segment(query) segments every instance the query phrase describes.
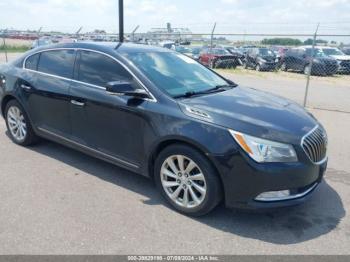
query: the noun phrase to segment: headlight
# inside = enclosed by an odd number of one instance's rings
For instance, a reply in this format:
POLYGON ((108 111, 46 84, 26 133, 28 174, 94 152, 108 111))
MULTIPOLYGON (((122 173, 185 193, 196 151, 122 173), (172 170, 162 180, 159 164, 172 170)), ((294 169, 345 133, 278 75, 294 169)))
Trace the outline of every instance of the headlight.
POLYGON ((277 58, 276 57, 275 62, 278 62, 280 60, 277 58))
POLYGON ((254 160, 259 163, 266 162, 297 162, 298 160, 296 153, 292 145, 271 141, 251 136, 238 132, 231 130, 229 131, 235 140, 246 153, 254 160))

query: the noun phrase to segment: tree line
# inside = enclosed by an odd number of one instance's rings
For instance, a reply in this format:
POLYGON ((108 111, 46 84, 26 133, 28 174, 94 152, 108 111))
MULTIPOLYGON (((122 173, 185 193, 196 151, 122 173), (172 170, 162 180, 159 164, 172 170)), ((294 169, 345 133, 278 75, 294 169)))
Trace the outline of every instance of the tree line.
MULTIPOLYGON (((267 39, 263 39, 261 42, 262 44, 267 45, 274 45, 291 46, 308 45, 312 45, 313 41, 314 40, 310 38, 304 41, 298 40, 300 39, 286 38, 271 38, 267 39)), ((322 39, 318 39, 314 42, 316 42, 316 44, 328 44, 328 41, 322 39)), ((336 42, 334 41, 329 42, 332 44, 336 44, 336 42)))

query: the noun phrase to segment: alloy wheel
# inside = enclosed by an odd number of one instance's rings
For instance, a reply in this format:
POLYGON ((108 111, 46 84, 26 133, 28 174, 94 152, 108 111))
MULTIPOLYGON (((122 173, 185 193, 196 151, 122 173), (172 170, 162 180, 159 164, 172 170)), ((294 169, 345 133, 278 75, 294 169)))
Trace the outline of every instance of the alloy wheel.
POLYGON ((205 177, 203 173, 197 164, 191 159, 183 155, 172 155, 166 159, 163 163, 161 167, 160 174, 162 187, 172 202, 181 207, 188 208, 193 208, 197 207, 202 204, 206 196, 207 190, 207 186, 205 177))
POLYGON ((27 135, 27 125, 25 119, 25 118, 22 112, 19 108, 15 106, 11 106, 8 110, 7 115, 7 120, 10 132, 13 137, 16 141, 20 142, 24 141, 27 135))

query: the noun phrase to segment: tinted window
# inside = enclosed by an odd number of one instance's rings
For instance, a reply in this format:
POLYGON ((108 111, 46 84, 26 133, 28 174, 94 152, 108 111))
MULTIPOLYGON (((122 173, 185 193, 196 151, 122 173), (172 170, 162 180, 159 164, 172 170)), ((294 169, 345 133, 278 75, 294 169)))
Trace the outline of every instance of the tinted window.
POLYGON ((57 50, 53 51, 46 51, 41 53, 38 66, 38 71, 59 76, 68 78, 72 78, 72 75, 74 62, 75 56, 74 58, 75 51, 73 50, 57 50))
POLYGON ((36 54, 34 55, 33 55, 27 58, 25 63, 25 67, 26 69, 37 70, 37 67, 40 54, 36 54))
POLYGON ((295 56, 297 53, 298 52, 294 49, 290 50, 288 50, 286 54, 288 56, 295 56))
POLYGON ((104 87, 108 82, 122 80, 132 80, 132 76, 117 62, 111 58, 101 54, 95 52, 85 51, 80 51, 80 63, 78 76, 78 80, 84 82, 104 87))
POLYGON ((215 87, 228 84, 225 80, 208 69, 190 58, 175 52, 153 52, 132 52, 122 54, 126 57, 136 66, 159 88, 163 90, 172 96, 176 96, 183 95, 188 92, 197 92, 206 91, 215 87))

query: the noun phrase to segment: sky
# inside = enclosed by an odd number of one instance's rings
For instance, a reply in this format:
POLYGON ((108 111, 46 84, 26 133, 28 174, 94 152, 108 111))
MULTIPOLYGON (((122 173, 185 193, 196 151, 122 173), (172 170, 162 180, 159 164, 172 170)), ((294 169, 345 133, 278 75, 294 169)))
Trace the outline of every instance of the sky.
MULTIPOLYGON (((198 33, 210 33, 214 22, 217 22, 216 33, 313 33, 318 22, 320 22, 320 32, 326 34, 350 34, 350 0, 219 0, 124 0, 125 10, 125 32, 131 32, 137 25, 141 25, 138 32, 146 32, 153 27, 165 27, 166 22, 171 22, 173 27, 187 27, 192 31, 198 33)), ((31 29, 37 29, 42 26, 44 31, 56 30, 67 32, 74 32, 83 25, 82 33, 96 29, 104 29, 111 33, 117 32, 118 24, 118 0, 0 0, 0 28, 31 29)))

